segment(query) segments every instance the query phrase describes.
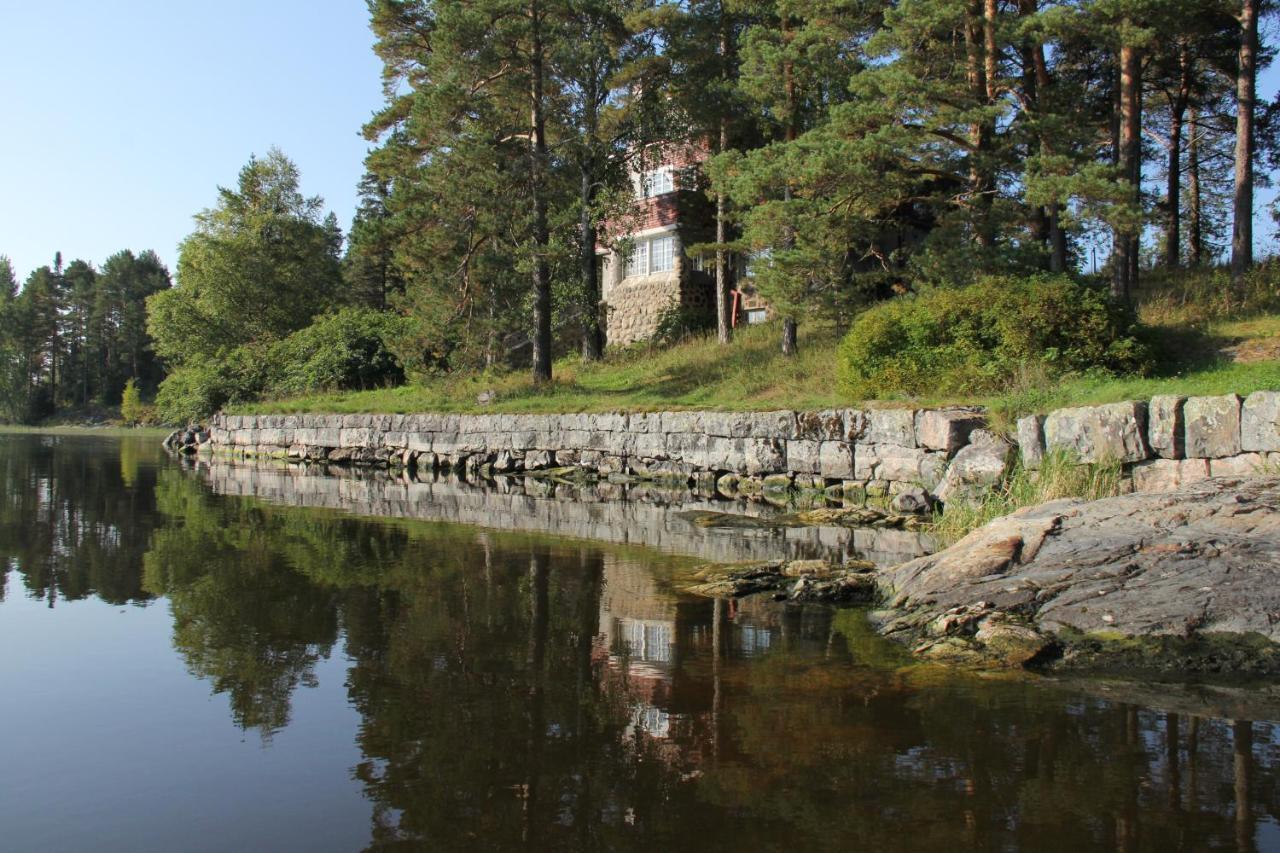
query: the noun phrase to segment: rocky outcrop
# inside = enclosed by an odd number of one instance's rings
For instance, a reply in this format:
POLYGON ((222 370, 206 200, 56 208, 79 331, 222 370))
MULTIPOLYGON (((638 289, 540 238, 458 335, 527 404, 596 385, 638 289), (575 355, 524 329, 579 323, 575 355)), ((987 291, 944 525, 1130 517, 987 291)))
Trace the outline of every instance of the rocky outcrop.
POLYGON ((197 424, 192 424, 185 428, 172 431, 162 442, 163 447, 173 453, 189 456, 199 453, 202 448, 208 448, 212 440, 210 433, 204 426, 197 424))
POLYGON ((1082 662, 1104 661, 1111 651, 1132 655, 1154 643, 1164 658, 1176 657, 1184 667, 1280 670, 1280 513, 1280 477, 1213 478, 1165 494, 1134 494, 1093 502, 1062 500, 1023 510, 986 525, 938 554, 915 559, 880 575, 879 582, 888 604, 900 613, 883 627, 887 633, 913 638, 920 653, 941 658, 996 659, 1020 665, 1053 651, 1082 662))

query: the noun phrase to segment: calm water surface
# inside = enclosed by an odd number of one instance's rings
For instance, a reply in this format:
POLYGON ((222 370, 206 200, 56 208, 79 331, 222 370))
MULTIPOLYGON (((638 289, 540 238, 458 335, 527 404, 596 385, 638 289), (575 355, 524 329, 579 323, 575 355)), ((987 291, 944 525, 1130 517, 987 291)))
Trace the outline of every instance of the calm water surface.
POLYGON ((913 664, 871 633, 860 613, 687 599, 671 593, 670 577, 683 560, 656 552, 421 521, 365 519, 325 510, 213 494, 205 481, 159 453, 154 440, 4 435, 0 437, 0 850, 105 850, 811 850, 1280 851, 1280 735, 1271 712, 1233 720, 1188 707, 1178 691, 965 676, 913 664))

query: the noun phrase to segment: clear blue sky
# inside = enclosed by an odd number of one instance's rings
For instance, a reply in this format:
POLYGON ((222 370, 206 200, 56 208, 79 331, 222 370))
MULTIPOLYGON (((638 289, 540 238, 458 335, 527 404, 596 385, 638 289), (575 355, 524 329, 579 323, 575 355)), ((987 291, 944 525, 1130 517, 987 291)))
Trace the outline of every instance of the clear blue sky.
POLYGON ((373 54, 365 4, 359 0, 0 0, 0 254, 10 255, 20 280, 60 249, 67 259, 80 257, 99 265, 115 250, 153 248, 174 269, 178 242, 192 229, 192 215, 216 201, 216 185, 230 185, 249 156, 277 145, 300 166, 305 193, 322 195, 345 229, 350 224, 367 144, 358 129, 381 103, 380 64, 373 54))
MULTIPOLYGON (((379 64, 372 52, 365 3, 355 0, 0 0, 0 254, 9 254, 21 281, 34 267, 51 262, 55 250, 99 264, 118 249, 154 249, 173 269, 179 241, 192 229, 191 215, 215 202, 217 184, 230 185, 249 156, 277 145, 300 166, 305 193, 322 195, 345 228, 349 226, 367 144, 358 130, 381 101, 379 64)), ((1275 191, 1263 191, 1259 196, 1258 247, 1263 252, 1273 249, 1272 226, 1262 208, 1275 191)), ((1260 79, 1259 96, 1274 96, 1280 75, 1274 66, 1260 79)))

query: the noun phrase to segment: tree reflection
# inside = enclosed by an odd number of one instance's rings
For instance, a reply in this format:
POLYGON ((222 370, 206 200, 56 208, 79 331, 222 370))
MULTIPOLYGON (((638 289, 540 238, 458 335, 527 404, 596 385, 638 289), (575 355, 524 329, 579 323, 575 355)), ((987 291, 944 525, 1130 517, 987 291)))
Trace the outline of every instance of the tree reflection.
MULTIPOLYGON (((79 437, 13 434, 0 437, 0 574, 16 571, 27 594, 55 607, 59 600, 78 600, 92 595, 113 604, 143 603, 151 597, 141 586, 137 567, 147 546, 148 532, 154 521, 153 486, 161 453, 153 439, 102 440, 79 437)), ((0 582, 0 601, 8 583, 0 582)))

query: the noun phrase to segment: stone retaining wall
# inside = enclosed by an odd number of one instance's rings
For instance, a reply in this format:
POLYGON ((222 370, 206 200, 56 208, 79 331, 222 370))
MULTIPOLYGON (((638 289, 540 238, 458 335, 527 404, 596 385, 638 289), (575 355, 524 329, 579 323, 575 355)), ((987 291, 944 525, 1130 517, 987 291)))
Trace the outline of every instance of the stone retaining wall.
POLYGON ((812 412, 779 411, 756 413, 694 412, 527 415, 216 415, 202 449, 312 461, 454 471, 471 478, 489 479, 508 474, 582 468, 600 476, 674 480, 729 497, 758 495, 768 490, 813 489, 843 496, 897 495, 922 489, 944 502, 982 490, 999 481, 1020 450, 1024 464, 1035 468, 1048 450, 1066 450, 1087 463, 1111 459, 1122 462, 1138 490, 1163 490, 1209 476, 1246 474, 1280 465, 1280 391, 1240 397, 1158 397, 1150 401, 1067 409, 1019 421, 1016 442, 988 432, 982 411, 971 409, 847 409, 812 412))

